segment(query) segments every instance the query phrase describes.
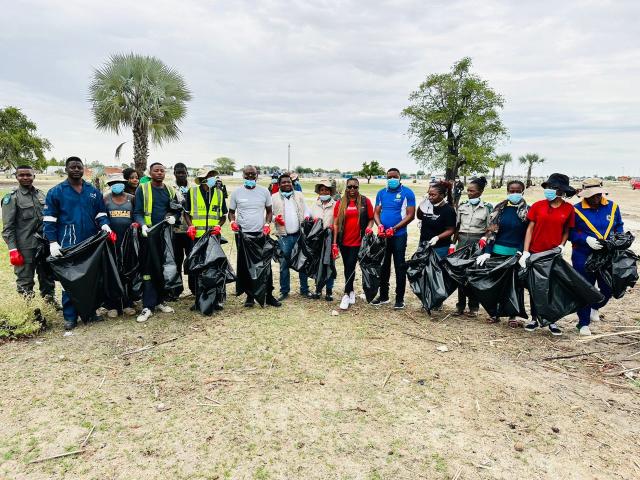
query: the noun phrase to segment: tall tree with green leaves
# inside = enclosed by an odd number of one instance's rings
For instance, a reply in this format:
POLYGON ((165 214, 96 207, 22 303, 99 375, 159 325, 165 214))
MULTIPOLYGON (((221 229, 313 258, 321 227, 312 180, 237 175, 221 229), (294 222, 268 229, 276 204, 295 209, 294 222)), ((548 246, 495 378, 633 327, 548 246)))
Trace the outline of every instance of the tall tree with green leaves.
POLYGON ((533 166, 537 164, 541 164, 545 162, 545 159, 541 157, 535 153, 527 153, 526 155, 519 157, 519 162, 523 165, 527 165, 527 171, 526 186, 529 187, 532 185, 531 178, 532 170, 533 166))
POLYGON ((236 168, 234 160, 228 157, 220 157, 214 160, 214 166, 217 171, 222 175, 232 175, 236 168))
POLYGON ((471 72, 472 59, 465 57, 453 65, 450 73, 428 75, 425 81, 409 97, 410 105, 403 110, 402 115, 409 119, 408 133, 412 141, 410 153, 419 165, 434 169, 443 169, 447 180, 453 180, 463 164, 467 172, 486 171, 487 163, 492 156, 497 143, 507 136, 507 129, 502 123, 499 113, 505 103, 503 97, 490 88, 487 82, 471 72))
POLYGON ((506 153, 504 154, 499 155, 495 158, 500 162, 501 168, 502 166, 501 173, 498 188, 502 188, 504 180, 505 172, 506 165, 512 162, 512 157, 510 153, 506 153))
POLYGON ((359 174, 367 179, 367 183, 369 184, 372 177, 374 176, 386 174, 384 170, 380 165, 378 161, 372 161, 368 163, 364 162, 361 170, 359 174))
POLYGON ((37 127, 19 108, 9 106, 0 110, 0 169, 12 169, 21 164, 27 164, 39 169, 46 168, 47 163, 45 152, 51 149, 51 144, 46 138, 40 137, 37 133, 37 127))
POLYGON ((90 86, 90 100, 95 122, 98 129, 109 131, 119 134, 122 129, 131 128, 133 133, 134 147, 134 165, 140 177, 146 169, 149 152, 149 138, 160 147, 164 142, 178 139, 180 132, 178 125, 186 115, 186 104, 192 97, 182 76, 175 70, 167 66, 159 58, 130 53, 113 55, 103 67, 95 70, 93 80, 90 86))

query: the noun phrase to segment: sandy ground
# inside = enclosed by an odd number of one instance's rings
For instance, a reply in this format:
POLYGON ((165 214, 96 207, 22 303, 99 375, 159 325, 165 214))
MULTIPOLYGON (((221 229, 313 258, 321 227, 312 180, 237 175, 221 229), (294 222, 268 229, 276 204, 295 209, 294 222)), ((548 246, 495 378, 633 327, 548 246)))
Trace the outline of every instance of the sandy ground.
MULTIPOLYGON (((567 332, 562 338, 484 323, 485 318, 452 318, 454 299, 449 299, 444 311, 430 318, 420 311, 418 299, 408 292, 408 310, 396 313, 388 306, 377 308, 358 302, 349 312, 331 316, 336 304, 291 297, 284 308, 244 310, 241 298, 229 297, 224 313, 207 319, 188 311, 192 297, 176 302, 176 314, 154 316, 146 325, 124 318, 78 328, 71 337, 62 337, 61 320, 39 337, 0 345, 0 478, 21 479, 293 479, 625 479, 640 478, 640 370, 619 373, 640 366, 640 334, 613 336, 581 342, 574 330, 574 315, 560 322, 567 332), (82 453, 34 464, 34 460, 80 449, 82 453)), ((640 330, 640 302, 637 289, 603 309, 604 318, 593 325, 595 334, 640 330)), ((640 227, 639 193, 618 185, 611 194, 620 203, 627 226, 637 233, 640 227)), ((12 287, 10 272, 2 268, 6 296, 12 287)), ((232 258, 236 248, 227 247, 232 258)))

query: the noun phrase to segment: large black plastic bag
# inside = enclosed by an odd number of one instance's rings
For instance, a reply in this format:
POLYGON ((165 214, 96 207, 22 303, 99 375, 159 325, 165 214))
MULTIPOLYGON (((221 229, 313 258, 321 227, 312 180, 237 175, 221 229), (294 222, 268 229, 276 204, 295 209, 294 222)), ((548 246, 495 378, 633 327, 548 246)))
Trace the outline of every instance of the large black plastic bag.
POLYGON ((529 291, 538 322, 543 325, 547 325, 556 321, 569 314, 574 313, 579 309, 603 301, 604 297, 595 287, 588 282, 568 263, 563 259, 559 247, 551 250, 531 255, 527 262, 527 268, 521 271, 521 277, 529 291))
POLYGON ((482 266, 476 264, 475 260, 467 269, 465 290, 475 297, 489 314, 493 317, 517 317, 527 318, 524 300, 524 290, 518 279, 519 264, 518 266, 519 255, 506 258, 494 257, 487 259, 482 266))
POLYGON ((95 310, 107 300, 119 300, 124 294, 124 289, 120 279, 116 261, 114 247, 108 239, 108 235, 103 231, 70 248, 62 249, 63 255, 59 257, 49 257, 47 261, 51 267, 56 277, 70 297, 74 306, 83 320, 87 320, 95 316, 95 310))
POLYGON ((236 277, 220 244, 227 242, 223 237, 213 236, 207 233, 199 238, 194 245, 185 263, 191 273, 197 275, 196 288, 196 308, 205 315, 210 315, 216 310, 221 310, 226 299, 226 284, 235 281, 236 277))
MULTIPOLYGON (((335 277, 337 274, 334 260, 332 255, 333 235, 333 230, 327 228, 322 231, 322 238, 321 249, 316 264, 316 269, 310 276, 315 280, 316 286, 316 291, 320 291, 326 284, 329 278, 335 277)), ((320 221, 316 223, 321 223, 320 221)))
POLYGON ((442 305, 450 294, 447 290, 445 279, 445 274, 440 264, 440 258, 434 249, 426 242, 422 242, 416 251, 407 262, 407 276, 412 290, 421 301, 424 308, 428 312, 442 305))
POLYGON ((600 250, 591 252, 585 263, 585 270, 600 275, 605 282, 610 288, 612 292, 612 296, 617 299, 622 298, 626 292, 627 287, 633 287, 638 280, 637 262, 638 257, 634 252, 629 249, 634 240, 634 236, 629 232, 613 234, 609 239, 599 241, 603 244, 604 248, 600 250))
POLYGON ((253 235, 241 232, 236 232, 236 240, 238 248, 238 268, 236 282, 236 295, 238 296, 244 293, 253 298, 263 307, 267 297, 272 292, 267 290, 272 287, 268 280, 272 273, 271 261, 277 258, 278 252, 277 242, 268 235, 259 234, 253 235))
POLYGON ((121 244, 120 253, 119 266, 125 291, 125 296, 129 299, 134 301, 140 299, 142 295, 142 273, 140 267, 141 251, 139 231, 135 228, 128 228, 124 233, 121 244))
POLYGON ((176 264, 173 248, 172 235, 172 226, 165 220, 155 225, 148 230, 148 236, 142 241, 142 266, 143 274, 150 275, 153 284, 161 299, 177 299, 183 290, 182 278, 176 264))
POLYGON ((440 262, 440 264, 444 272, 444 278, 446 291, 450 295, 459 287, 464 288, 467 282, 467 269, 475 264, 476 258, 480 251, 477 242, 459 249, 443 258, 440 262))
POLYGON ((376 296, 378 292, 380 284, 380 275, 385 254, 386 246, 386 239, 385 239, 372 234, 364 236, 358 254, 358 260, 362 273, 362 283, 367 302, 371 302, 376 296))
POLYGON ((292 249, 291 256, 288 260, 288 263, 293 270, 306 273, 309 276, 314 276, 317 270, 325 238, 322 220, 314 221, 310 219, 305 219, 302 223, 298 240, 292 249))

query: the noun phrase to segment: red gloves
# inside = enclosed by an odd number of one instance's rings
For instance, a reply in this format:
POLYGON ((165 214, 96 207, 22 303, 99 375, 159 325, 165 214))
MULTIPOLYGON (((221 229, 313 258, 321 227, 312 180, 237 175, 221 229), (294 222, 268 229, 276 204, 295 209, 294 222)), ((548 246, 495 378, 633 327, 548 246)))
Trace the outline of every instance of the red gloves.
MULTIPOLYGON (((305 216, 304 219, 306 221, 310 220, 312 218, 309 216, 305 216)), ((315 220, 314 221, 314 222, 318 220, 317 219, 315 220)))
POLYGON ((335 260, 339 255, 339 248, 337 244, 332 244, 332 258, 335 260))
POLYGON ((25 262, 24 263, 24 258, 22 254, 16 249, 14 249, 9 251, 10 257, 10 264, 14 266, 23 266, 25 262))
POLYGON ((371 228, 367 227, 365 230, 365 235, 371 235, 373 234, 373 230, 371 228))
POLYGON ((275 223, 281 226, 284 226, 285 224, 285 223, 284 219, 282 215, 277 215, 274 220, 275 223))
POLYGON ((239 232, 240 230, 240 228, 236 221, 232 221, 230 224, 231 229, 235 232, 239 232))
POLYGON ((334 225, 332 224, 327 227, 327 228, 332 231, 334 230, 334 225))
POLYGON ((195 240, 196 236, 196 227, 192 225, 188 227, 186 233, 189 238, 193 241, 195 240))
POLYGON ((321 219, 318 217, 316 218, 315 219, 314 217, 313 222, 316 223, 321 219))
POLYGON ((271 231, 269 224, 265 224, 263 227, 262 231, 264 235, 270 235, 271 231))
POLYGON ((394 229, 392 228, 387 228, 385 232, 385 237, 393 237, 394 235, 394 229))
POLYGON ((450 244, 447 254, 451 254, 455 252, 456 248, 455 249, 455 244, 450 244))
POLYGON ((110 240, 112 244, 115 244, 117 240, 117 236, 115 232, 114 231, 110 231, 108 234, 108 235, 109 242, 110 240))
POLYGON ((484 249, 487 243, 487 239, 484 237, 483 237, 479 240, 478 244, 480 248, 480 249, 484 249))
POLYGON ((131 224, 131 228, 135 229, 139 229, 140 228, 140 224, 136 222, 134 222, 131 224))
POLYGON ((379 225, 378 228, 378 232, 377 236, 381 238, 385 238, 385 229, 383 225, 379 225))
POLYGON ((217 236, 221 235, 221 227, 219 226, 214 226, 211 231, 211 235, 213 236, 217 236))

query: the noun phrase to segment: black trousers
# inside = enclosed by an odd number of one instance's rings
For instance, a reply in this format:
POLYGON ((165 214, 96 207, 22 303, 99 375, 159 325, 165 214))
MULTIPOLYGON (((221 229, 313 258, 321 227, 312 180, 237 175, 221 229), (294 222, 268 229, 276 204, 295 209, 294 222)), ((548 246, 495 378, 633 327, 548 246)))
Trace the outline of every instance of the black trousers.
POLYGON ((387 241, 386 250, 381 272, 380 293, 380 298, 389 298, 389 282, 391 271, 391 260, 393 256, 396 282, 396 302, 403 302, 406 288, 406 267, 405 258, 408 235, 388 237, 387 241))
POLYGON ((344 267, 345 287, 345 294, 348 294, 354 290, 354 284, 356 269, 358 258, 358 254, 360 247, 340 245, 339 247, 343 262, 344 267))
MULTIPOLYGON (((175 259, 178 271, 182 273, 184 269, 184 260, 187 258, 191 251, 193 246, 193 241, 184 233, 175 233, 173 237, 173 243, 175 259)), ((188 281, 189 288, 194 295, 195 293, 195 277, 189 274, 188 281)))
MULTIPOLYGON (((479 302, 475 297, 467 296, 462 287, 458 288, 458 301, 456 306, 459 311, 464 311, 468 300, 469 310, 478 312, 479 308, 479 302)), ((458 237, 457 250, 468 245, 472 245, 479 242, 479 241, 483 234, 468 234, 460 232, 458 237)))

